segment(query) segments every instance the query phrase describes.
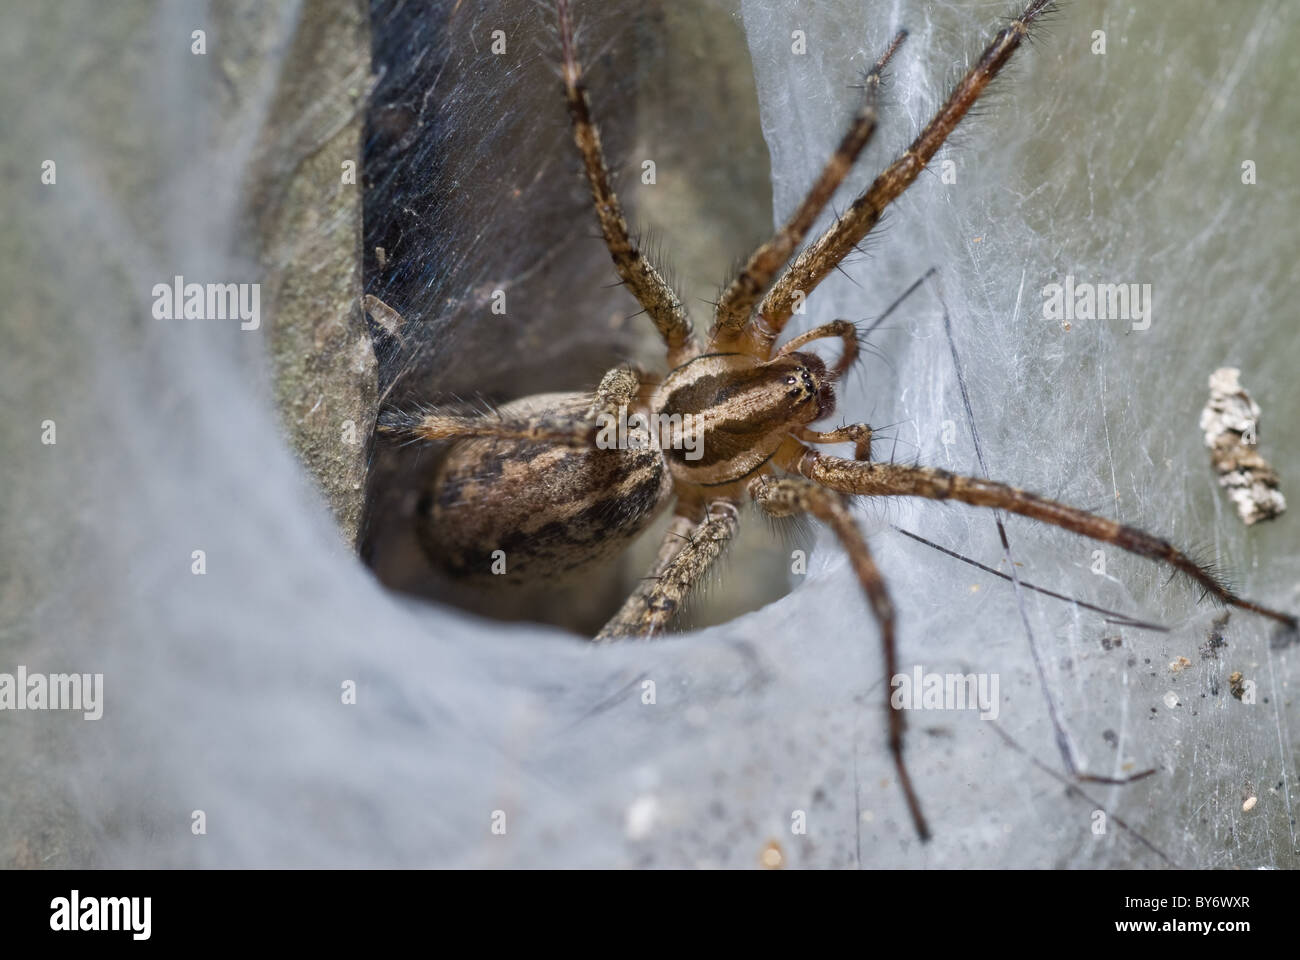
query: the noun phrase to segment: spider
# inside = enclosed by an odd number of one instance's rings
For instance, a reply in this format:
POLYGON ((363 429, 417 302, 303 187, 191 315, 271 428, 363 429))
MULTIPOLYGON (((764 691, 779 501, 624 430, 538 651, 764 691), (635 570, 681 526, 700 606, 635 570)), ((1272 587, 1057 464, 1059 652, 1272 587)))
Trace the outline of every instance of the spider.
MULTIPOLYGON (((1001 69, 1053 7, 1052 0, 1033 0, 997 34, 907 149, 878 176, 824 233, 805 246, 806 236, 874 133, 881 76, 907 36, 901 30, 864 77, 862 106, 803 200, 775 235, 755 249, 719 298, 707 339, 697 337, 680 298, 632 237, 611 181, 580 65, 568 1, 556 0, 563 93, 603 239, 619 278, 652 321, 665 346, 667 374, 657 378, 629 365, 610 370, 591 393, 554 393, 524 397, 485 415, 438 409, 386 414, 380 429, 448 445, 417 508, 417 532, 431 560, 463 580, 533 582, 573 577, 620 554, 671 503, 673 517, 650 570, 594 639, 600 642, 662 634, 739 528, 739 504, 747 497, 771 517, 808 514, 829 526, 846 552, 879 628, 886 678, 899 673, 894 610, 884 579, 852 514, 853 497, 910 497, 955 501, 1019 514, 1166 564, 1224 604, 1261 614, 1294 631, 1297 618, 1237 595, 1216 575, 1158 536, 1003 483, 922 466, 872 460, 872 427, 862 422, 822 431, 813 427, 835 411, 835 386, 860 355, 857 328, 837 319, 777 345, 796 308, 872 230, 888 206, 908 189, 1001 69), (839 342, 839 355, 831 365, 807 348, 820 341, 839 342), (853 443, 853 457, 825 455, 818 446, 853 443)), ((904 798, 920 839, 931 835, 904 760, 904 714, 885 698, 889 747, 904 798)))

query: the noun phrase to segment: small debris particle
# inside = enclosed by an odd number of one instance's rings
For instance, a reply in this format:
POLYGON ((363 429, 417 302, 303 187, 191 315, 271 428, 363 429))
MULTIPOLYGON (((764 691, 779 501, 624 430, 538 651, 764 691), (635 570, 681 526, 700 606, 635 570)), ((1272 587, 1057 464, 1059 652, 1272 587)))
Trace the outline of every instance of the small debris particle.
POLYGON ((1118 744, 1118 737, 1115 731, 1111 729, 1106 729, 1102 734, 1104 741, 1114 749, 1118 744))
POLYGON ((1245 800, 1242 806, 1243 812, 1249 812, 1257 805, 1257 796, 1251 796, 1245 800))
POLYGON ((1247 525, 1274 518, 1286 510, 1286 502, 1279 489, 1279 478, 1271 466, 1258 452, 1258 437, 1261 409, 1239 383, 1239 369, 1224 367, 1215 371, 1209 378, 1210 398, 1201 414, 1199 423, 1221 486, 1226 489, 1242 521, 1247 525))
POLYGON ((779 844, 774 840, 767 843, 760 856, 760 865, 767 869, 781 869, 785 864, 785 858, 782 850, 779 844))
POLYGON ((362 302, 363 308, 373 321, 383 329, 389 336, 400 340, 404 319, 399 312, 374 295, 364 295, 362 302))
POLYGON ((1169 664, 1169 669, 1173 672, 1177 673, 1182 671, 1191 666, 1191 662, 1187 657, 1180 656, 1169 664))
POLYGON ((1199 649, 1201 660, 1218 659, 1220 650, 1228 645, 1223 633, 1230 617, 1230 612, 1226 612, 1214 620, 1208 633, 1206 642, 1199 649))
POLYGON ((1122 647, 1122 637, 1116 636, 1114 637, 1102 637, 1100 641, 1103 649, 1107 651, 1122 647))
POLYGON ((1241 701, 1245 691, 1245 687, 1243 674, 1239 671, 1235 671, 1229 676, 1230 691, 1233 697, 1241 701))
POLYGON ((1164 694, 1163 701, 1166 707, 1170 709, 1174 709, 1180 704, 1177 696, 1172 690, 1164 694))

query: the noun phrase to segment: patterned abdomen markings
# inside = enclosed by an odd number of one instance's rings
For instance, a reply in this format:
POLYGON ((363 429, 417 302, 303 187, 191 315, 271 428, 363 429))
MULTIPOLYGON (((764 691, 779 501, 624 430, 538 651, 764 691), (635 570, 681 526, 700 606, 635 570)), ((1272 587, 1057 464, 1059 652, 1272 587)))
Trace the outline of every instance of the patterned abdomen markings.
MULTIPOLYGON (((586 448, 554 443, 487 438, 459 441, 452 446, 418 508, 418 531, 422 545, 433 563, 458 579, 516 583, 563 579, 618 556, 668 502, 671 488, 666 465, 659 451, 586 448)), ((513 402, 500 409, 504 416, 529 416, 544 409, 551 418, 558 411, 580 419, 590 407, 590 395, 549 393, 513 402)))

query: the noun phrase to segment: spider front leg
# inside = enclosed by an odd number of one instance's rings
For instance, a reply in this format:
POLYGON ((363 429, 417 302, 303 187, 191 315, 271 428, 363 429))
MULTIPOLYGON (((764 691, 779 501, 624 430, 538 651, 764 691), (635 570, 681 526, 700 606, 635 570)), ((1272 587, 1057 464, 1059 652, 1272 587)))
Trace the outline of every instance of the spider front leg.
POLYGON ((810 443, 823 444, 831 444, 851 442, 855 444, 855 460, 870 460, 873 429, 868 424, 851 424, 829 431, 821 432, 805 427, 796 432, 799 439, 810 443))
POLYGON ((888 717, 889 744, 901 786, 918 835, 924 841, 929 839, 930 833, 905 763, 903 738, 905 722, 903 713, 890 702, 890 679, 898 674, 894 609, 884 580, 857 525, 853 519, 843 496, 821 487, 808 479, 759 475, 749 483, 748 491, 759 506, 770 515, 778 517, 807 512, 829 525, 848 554, 855 573, 868 599, 881 631, 886 687, 885 705, 888 717))
MULTIPOLYGON (((836 380, 853 365, 859 354, 860 347, 856 325, 846 320, 834 320, 801 334, 782 346, 774 355, 774 359, 796 352, 809 343, 821 339, 841 339, 843 346, 841 354, 831 371, 831 377, 836 380)), ((860 459, 869 459, 873 432, 871 427, 865 424, 851 424, 829 431, 817 431, 805 426, 798 429, 795 434, 799 439, 816 444, 830 444, 850 442, 855 443, 855 458, 860 459)))
POLYGON ((774 355, 774 359, 797 351, 810 342, 821 339, 841 339, 844 348, 832 371, 832 377, 838 380, 853 364, 859 355, 860 347, 856 326, 848 320, 838 319, 812 329, 784 344, 778 352, 774 355))
POLYGON ((760 246, 750 257, 740 272, 723 293, 718 304, 711 340, 717 349, 725 349, 744 328, 755 305, 804 238, 814 222, 841 184, 874 132, 877 121, 876 105, 884 68, 906 37, 906 31, 900 31, 864 78, 865 101, 837 148, 797 209, 772 239, 760 246))
POLYGON ((573 26, 567 0, 556 0, 562 50, 564 91, 572 124, 575 142, 581 155, 603 237, 619 277, 654 323, 667 347, 669 366, 675 366, 697 352, 692 336, 691 322, 677 294, 656 268, 648 262, 631 237, 620 203, 612 187, 599 133, 593 118, 581 66, 576 55, 573 26))
POLYGON ((781 450, 780 465, 834 491, 871 496, 910 496, 938 500, 953 500, 977 506, 1001 509, 1040 521, 1169 565, 1199 585, 1206 593, 1226 605, 1254 612, 1278 622, 1295 632, 1298 618, 1239 596, 1212 573, 1165 540, 1141 530, 1011 486, 976 477, 957 475, 944 470, 887 463, 857 461, 823 455, 809 448, 792 444, 781 450))
POLYGON ((596 637, 595 642, 604 642, 621 638, 642 638, 664 630, 679 611, 682 603, 695 585, 722 553, 739 526, 737 505, 729 500, 717 500, 709 503, 701 518, 681 511, 675 515, 650 572, 596 637))
POLYGON ((950 94, 944 104, 902 155, 877 177, 830 228, 803 251, 762 300, 755 322, 746 329, 746 349, 758 355, 766 355, 791 317, 798 297, 807 297, 878 223, 885 209, 911 185, 1029 33, 1031 26, 1051 9, 1054 0, 1032 0, 1021 15, 1000 32, 950 94))

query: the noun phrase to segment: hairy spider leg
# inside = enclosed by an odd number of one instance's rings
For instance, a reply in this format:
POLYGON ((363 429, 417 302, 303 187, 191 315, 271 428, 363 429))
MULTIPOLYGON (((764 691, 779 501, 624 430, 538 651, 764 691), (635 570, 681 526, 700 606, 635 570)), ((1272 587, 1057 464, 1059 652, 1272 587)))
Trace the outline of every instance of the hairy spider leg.
POLYGON ((954 88, 943 105, 906 150, 859 195, 841 217, 799 255, 763 299, 753 322, 747 325, 743 334, 749 351, 760 356, 767 356, 793 313, 798 298, 806 298, 878 223, 886 207, 907 190, 1026 37, 1035 21, 1041 20, 1053 5, 1053 0, 1032 0, 1020 16, 998 33, 979 59, 954 88))
POLYGON ((885 706, 887 714, 889 744, 902 790, 916 830, 922 841, 929 840, 930 832, 905 763, 903 734, 905 723, 903 712, 892 707, 888 680, 899 672, 895 631, 895 612, 886 584, 861 533, 851 515, 845 497, 804 478, 765 475, 754 478, 749 485, 749 492, 759 506, 771 516, 780 517, 802 512, 812 515, 830 527, 849 556, 852 567, 865 592, 880 629, 886 682, 885 706))
POLYGON ((1237 595, 1214 574, 1167 541, 1139 529, 1003 483, 952 473, 942 469, 830 457, 791 439, 776 456, 782 467, 829 488, 843 493, 867 496, 909 496, 943 501, 952 500, 976 506, 1001 509, 1043 522, 1166 564, 1186 576, 1217 601, 1265 616, 1295 631, 1298 618, 1237 595))
POLYGON ((863 103, 840 142, 800 205, 775 235, 753 252, 740 272, 724 291, 718 303, 710 339, 714 349, 725 350, 732 346, 747 323, 755 305, 770 286, 776 275, 803 241, 816 219, 844 180, 876 129, 878 95, 884 69, 906 37, 906 31, 898 31, 890 45, 865 76, 863 103))
POLYGON ((732 501, 719 499, 710 502, 697 512, 687 502, 679 502, 678 509, 660 546, 656 560, 647 576, 595 638, 596 643, 628 637, 649 637, 666 629, 695 585, 714 562, 720 557, 738 529, 739 517, 737 505, 732 501))
POLYGON ((572 20, 566 0, 556 0, 563 61, 563 84, 575 141, 580 153, 603 237, 619 277, 654 323, 667 348, 669 365, 676 365, 697 351, 692 335, 691 321, 677 294, 655 266, 648 262, 630 235, 621 205, 611 184, 598 130, 594 121, 581 66, 577 58, 572 20))
POLYGON ((631 406, 637 401, 644 375, 642 371, 627 365, 607 370, 594 393, 586 418, 541 412, 530 416, 505 416, 488 413, 465 413, 453 410, 427 409, 413 413, 390 412, 379 424, 379 431, 388 434, 405 434, 413 440, 441 441, 485 438, 560 443, 583 447, 593 446, 597 439, 602 415, 617 417, 621 408, 631 406))

